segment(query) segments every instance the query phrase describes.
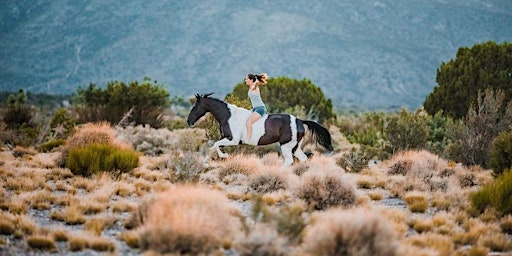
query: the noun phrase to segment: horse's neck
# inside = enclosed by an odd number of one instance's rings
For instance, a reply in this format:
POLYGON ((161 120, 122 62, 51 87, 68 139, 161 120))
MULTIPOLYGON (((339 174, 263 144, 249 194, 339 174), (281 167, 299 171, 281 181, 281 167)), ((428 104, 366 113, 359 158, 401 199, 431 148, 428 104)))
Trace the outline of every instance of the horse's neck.
POLYGON ((226 122, 228 118, 229 109, 226 104, 222 104, 225 102, 213 100, 208 104, 209 108, 209 111, 216 120, 220 123, 226 122))

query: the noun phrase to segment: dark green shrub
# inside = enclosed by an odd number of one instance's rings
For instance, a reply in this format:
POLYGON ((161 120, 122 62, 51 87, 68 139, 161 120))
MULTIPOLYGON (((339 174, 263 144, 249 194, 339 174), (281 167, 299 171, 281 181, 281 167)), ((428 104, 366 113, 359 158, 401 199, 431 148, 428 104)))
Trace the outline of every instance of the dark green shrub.
POLYGON ((500 133, 491 145, 489 156, 490 160, 489 167, 493 169, 495 175, 501 174, 505 169, 512 168, 512 129, 511 131, 500 133))
POLYGON ((404 150, 417 149, 425 149, 429 138, 428 115, 426 112, 419 110, 413 113, 410 112, 405 109, 401 109, 397 114, 390 115, 387 119, 387 124, 386 131, 388 140, 391 145, 391 153, 404 150))
POLYGON ((102 171, 109 172, 127 172, 138 166, 138 154, 130 150, 119 149, 111 145, 94 143, 81 148, 73 148, 69 153, 66 166, 70 169, 72 173, 76 175, 89 176, 102 171))
POLYGON ((478 191, 471 195, 471 200, 472 204, 478 211, 482 212, 489 206, 495 209, 503 215, 512 213, 512 169, 507 169, 502 175, 498 176, 494 182, 488 185, 484 186, 478 191))
POLYGON ((135 125, 144 124, 148 124, 153 127, 158 128, 165 126, 162 114, 170 105, 169 94, 164 87, 155 81, 145 78, 142 83, 134 81, 127 84, 123 82, 115 81, 108 83, 105 89, 98 87, 94 84, 90 84, 87 88, 79 88, 77 94, 77 98, 75 102, 75 109, 79 116, 79 121, 82 123, 90 122, 107 121, 113 124, 117 124, 122 120, 129 123, 133 122, 135 125))

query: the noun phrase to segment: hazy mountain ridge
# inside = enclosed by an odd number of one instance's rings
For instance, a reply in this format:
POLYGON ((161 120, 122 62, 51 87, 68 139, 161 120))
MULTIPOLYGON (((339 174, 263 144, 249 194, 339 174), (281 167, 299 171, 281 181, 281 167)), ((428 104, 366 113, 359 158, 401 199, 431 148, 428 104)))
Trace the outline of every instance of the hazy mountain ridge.
POLYGON ((132 81, 148 76, 167 86, 171 95, 187 95, 204 92, 214 92, 221 97, 239 83, 247 72, 267 72, 271 77, 284 76, 300 79, 307 78, 322 89, 337 107, 384 108, 401 106, 418 107, 435 85, 436 70, 440 64, 453 58, 458 48, 490 40, 499 42, 512 40, 512 3, 506 0, 472 1, 396 1, 388 0, 360 2, 356 0, 311 2, 302 0, 293 2, 259 1, 249 3, 221 1, 212 2, 186 1, 111 1, 94 1, 9 1, 0 3, 0 90, 26 88, 34 92, 69 93, 92 82, 104 86, 110 80, 132 81))

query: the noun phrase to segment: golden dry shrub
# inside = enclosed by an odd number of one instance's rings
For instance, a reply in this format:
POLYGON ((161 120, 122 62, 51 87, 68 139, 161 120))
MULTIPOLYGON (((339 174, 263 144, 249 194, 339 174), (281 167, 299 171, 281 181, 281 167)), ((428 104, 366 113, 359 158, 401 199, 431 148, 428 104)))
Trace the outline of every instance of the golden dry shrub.
POLYGON ((178 185, 166 191, 149 198, 151 204, 142 203, 147 211, 146 217, 139 229, 141 250, 150 250, 162 253, 177 253, 194 255, 210 253, 224 247, 228 247, 240 229, 240 220, 233 215, 234 211, 227 198, 221 192, 205 188, 189 185, 178 185))
POLYGON ((398 251, 398 245, 397 236, 390 222, 378 214, 372 213, 368 209, 358 208, 348 210, 336 209, 331 209, 324 212, 317 212, 313 214, 309 226, 306 228, 301 250, 302 249, 305 255, 342 255, 365 256, 369 255, 380 256, 390 256, 397 255, 398 251))
POLYGON ((60 166, 64 166, 67 160, 69 153, 72 149, 78 148, 82 148, 92 144, 103 144, 112 145, 117 148, 124 149, 130 149, 133 147, 126 142, 122 141, 116 139, 116 133, 115 131, 108 122, 100 122, 96 123, 87 123, 76 127, 72 134, 68 138, 62 148, 62 156, 59 162, 60 166))
POLYGON ((354 183, 341 171, 337 171, 332 169, 319 169, 312 171, 308 171, 301 176, 295 192, 297 197, 305 201, 311 209, 321 210, 337 206, 349 206, 357 204, 357 197, 354 183))

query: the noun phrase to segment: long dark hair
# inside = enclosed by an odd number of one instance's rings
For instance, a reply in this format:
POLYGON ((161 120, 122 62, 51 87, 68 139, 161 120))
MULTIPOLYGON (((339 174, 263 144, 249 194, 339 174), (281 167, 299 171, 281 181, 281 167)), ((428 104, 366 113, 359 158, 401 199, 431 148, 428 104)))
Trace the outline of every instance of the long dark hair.
POLYGON ((267 81, 266 81, 268 77, 266 73, 256 74, 249 73, 248 75, 247 73, 247 78, 253 81, 253 82, 257 81, 262 84, 267 84, 267 81))

